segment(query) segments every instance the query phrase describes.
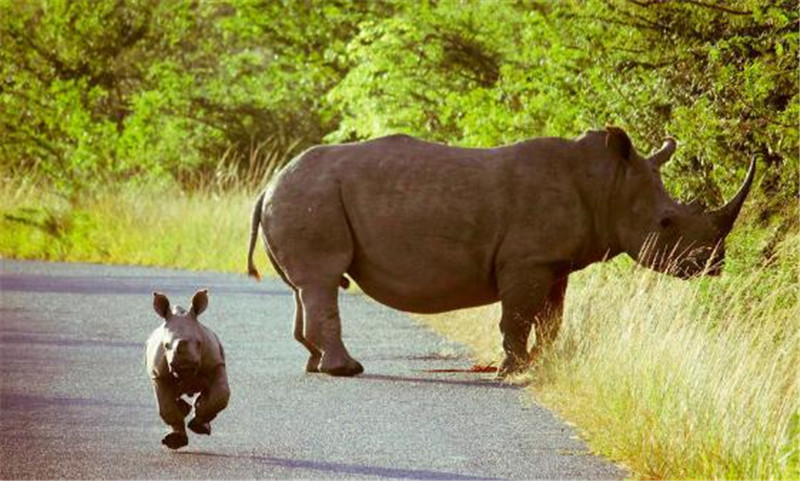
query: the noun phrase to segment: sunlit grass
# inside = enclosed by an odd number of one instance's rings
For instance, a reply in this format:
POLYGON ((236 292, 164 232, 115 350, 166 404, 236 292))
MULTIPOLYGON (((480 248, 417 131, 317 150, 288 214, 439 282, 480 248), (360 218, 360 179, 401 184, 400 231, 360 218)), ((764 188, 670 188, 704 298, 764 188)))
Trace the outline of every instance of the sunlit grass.
MULTIPOLYGON (((636 477, 678 479, 798 479, 798 425, 800 337, 797 270, 800 236, 794 233, 782 245, 772 266, 711 279, 685 282, 622 262, 594 267, 570 277, 564 325, 553 351, 528 373, 532 395, 578 427, 594 450, 628 466, 636 477)), ((441 334, 470 345, 481 363, 502 359, 498 328, 499 308, 495 306, 423 318, 441 334)))
MULTIPOLYGON (((255 195, 238 189, 220 194, 209 191, 186 193, 176 189, 141 187, 128 187, 117 190, 99 190, 74 203, 56 195, 43 186, 35 186, 22 181, 5 181, 0 184, 0 255, 7 258, 39 259, 44 260, 161 266, 197 270, 209 270, 246 273, 246 257, 250 228, 250 215, 255 195)), ((261 271, 270 272, 262 247, 256 250, 256 261, 261 271)))

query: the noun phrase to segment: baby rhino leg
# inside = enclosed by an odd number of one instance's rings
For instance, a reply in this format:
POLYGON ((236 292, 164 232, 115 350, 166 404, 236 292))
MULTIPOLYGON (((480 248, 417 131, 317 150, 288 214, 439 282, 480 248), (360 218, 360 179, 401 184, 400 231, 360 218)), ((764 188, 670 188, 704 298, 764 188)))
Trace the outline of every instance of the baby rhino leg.
POLYGON ((195 402, 195 417, 189 421, 188 426, 195 433, 200 434, 211 435, 211 430, 210 423, 217 415, 221 411, 227 407, 230 395, 230 391, 226 371, 224 366, 220 366, 214 373, 207 389, 202 392, 197 398, 195 402))
POLYGON ((162 443, 171 449, 178 449, 188 445, 188 437, 185 430, 184 419, 189 411, 187 403, 181 399, 175 390, 174 383, 169 380, 156 379, 154 382, 154 389, 160 415, 162 419, 171 429, 162 439, 162 443))

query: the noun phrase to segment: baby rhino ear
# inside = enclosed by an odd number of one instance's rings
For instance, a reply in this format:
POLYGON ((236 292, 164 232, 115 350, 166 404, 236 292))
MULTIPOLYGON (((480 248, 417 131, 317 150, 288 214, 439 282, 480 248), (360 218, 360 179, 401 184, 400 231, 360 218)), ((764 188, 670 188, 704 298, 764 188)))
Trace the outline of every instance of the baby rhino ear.
POLYGON ((192 305, 191 309, 195 316, 199 316, 207 308, 208 302, 208 293, 207 289, 197 290, 192 299, 192 305))
POLYGON ((170 312, 170 304, 168 298, 163 294, 156 292, 154 292, 153 306, 156 313, 162 318, 167 319, 170 312))

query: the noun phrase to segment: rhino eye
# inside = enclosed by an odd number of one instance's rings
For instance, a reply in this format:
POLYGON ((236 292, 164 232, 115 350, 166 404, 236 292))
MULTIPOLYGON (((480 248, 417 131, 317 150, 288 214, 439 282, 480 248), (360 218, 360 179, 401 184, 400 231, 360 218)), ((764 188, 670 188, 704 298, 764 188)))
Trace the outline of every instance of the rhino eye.
POLYGON ((665 217, 660 220, 659 224, 662 229, 666 229, 672 226, 674 222, 673 222, 672 218, 668 217, 665 217))

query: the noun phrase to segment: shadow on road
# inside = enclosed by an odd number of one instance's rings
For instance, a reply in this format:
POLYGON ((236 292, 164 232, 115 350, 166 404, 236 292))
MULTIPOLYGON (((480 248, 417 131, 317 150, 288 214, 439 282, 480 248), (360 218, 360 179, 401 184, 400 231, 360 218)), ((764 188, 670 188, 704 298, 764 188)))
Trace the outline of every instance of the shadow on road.
POLYGON ((83 408, 94 407, 125 408, 150 408, 149 405, 138 403, 120 403, 107 400, 86 398, 27 395, 20 394, 2 393, 0 396, 0 411, 7 413, 12 410, 20 410, 25 411, 46 409, 47 408, 68 408, 72 407, 83 408))
POLYGON ((371 380, 397 382, 442 384, 501 389, 520 389, 520 386, 507 383, 503 381, 495 379, 487 379, 485 378, 472 380, 466 379, 427 378, 408 377, 402 376, 375 374, 363 374, 352 379, 357 380, 371 380))
POLYGON ((294 294, 288 289, 269 289, 254 283, 250 285, 213 276, 206 276, 199 274, 193 277, 159 276, 138 277, 132 276, 94 277, 23 274, 1 274, 0 279, 0 290, 7 291, 51 293, 91 294, 96 295, 123 294, 141 295, 150 294, 155 290, 164 290, 168 292, 184 292, 196 290, 199 283, 217 293, 238 294, 252 294, 282 296, 290 296, 294 294))
POLYGON ((463 480, 496 479, 500 478, 486 478, 447 472, 424 470, 407 469, 365 465, 283 458, 255 455, 235 455, 205 452, 179 451, 174 454, 184 456, 217 457, 246 460, 283 468, 309 470, 349 475, 363 475, 394 479, 431 480, 463 480))

